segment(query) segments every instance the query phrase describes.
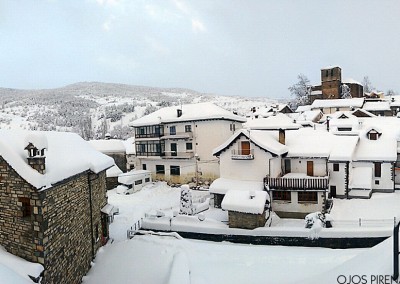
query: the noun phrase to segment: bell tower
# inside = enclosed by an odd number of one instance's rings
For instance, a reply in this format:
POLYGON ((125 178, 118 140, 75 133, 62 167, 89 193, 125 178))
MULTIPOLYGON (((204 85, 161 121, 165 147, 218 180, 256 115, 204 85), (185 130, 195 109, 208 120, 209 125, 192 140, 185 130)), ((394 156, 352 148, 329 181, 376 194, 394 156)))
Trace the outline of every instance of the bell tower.
POLYGON ((340 88, 342 79, 341 76, 341 68, 337 66, 333 67, 329 67, 321 69, 321 85, 323 99, 339 99, 340 97, 340 88))

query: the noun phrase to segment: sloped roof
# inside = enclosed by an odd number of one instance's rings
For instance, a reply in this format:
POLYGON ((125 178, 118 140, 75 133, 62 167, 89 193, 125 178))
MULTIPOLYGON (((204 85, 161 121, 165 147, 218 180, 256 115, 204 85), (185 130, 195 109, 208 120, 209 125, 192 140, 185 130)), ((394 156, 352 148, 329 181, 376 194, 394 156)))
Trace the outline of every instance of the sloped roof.
POLYGON ((332 100, 326 99, 318 99, 313 102, 311 106, 311 109, 329 108, 338 107, 351 107, 360 108, 363 106, 364 102, 364 98, 353 98, 351 99, 330 99, 332 100))
POLYGON ((35 132, 29 131, 7 130, 0 130, 0 154, 11 167, 25 180, 33 186, 38 189, 51 187, 54 184, 77 174, 90 170, 96 174, 112 166, 115 163, 113 159, 95 150, 84 140, 78 135, 73 133, 59 132, 49 132, 41 131, 35 132), (32 135, 41 135, 42 139, 46 139, 47 143, 46 160, 46 169, 45 174, 41 174, 27 164, 27 152, 24 150, 26 141, 26 137, 32 137, 32 135))
POLYGON ((294 123, 292 118, 291 118, 287 115, 282 113, 278 113, 276 114, 266 118, 250 119, 244 124, 244 127, 247 128, 255 130, 268 130, 289 129, 297 129, 301 128, 301 125, 294 123))
POLYGON ((264 189, 264 185, 262 181, 250 181, 238 180, 223 178, 217 178, 210 186, 210 190, 209 188, 210 193, 223 194, 225 194, 228 190, 245 191, 251 190, 258 191, 263 191, 264 189))
POLYGON ((150 125, 156 125, 162 123, 183 122, 188 121, 192 121, 212 119, 222 119, 236 121, 241 122, 245 122, 246 118, 236 115, 231 112, 224 109, 212 103, 207 102, 203 103, 191 104, 183 105, 182 108, 179 106, 166 107, 158 110, 148 115, 142 117, 132 122, 130 126, 136 127, 150 125), (177 113, 178 108, 182 110, 182 115, 178 118, 177 113))
POLYGON ((225 210, 239 212, 254 214, 262 214, 265 209, 265 205, 267 198, 267 191, 253 191, 245 190, 247 191, 235 190, 229 190, 225 195, 221 204, 222 209, 225 210), (253 195, 251 198, 251 193, 253 195))
POLYGON ((213 150, 213 155, 217 156, 223 151, 228 148, 242 135, 243 135, 253 143, 263 149, 275 155, 281 155, 287 153, 287 147, 277 141, 276 135, 272 135, 271 131, 259 130, 253 130, 241 129, 233 135, 224 143, 213 150))
POLYGON ((379 102, 365 102, 363 109, 369 111, 390 111, 390 103, 387 101, 381 101, 379 102))
POLYGON ((92 140, 88 141, 91 146, 98 151, 106 154, 115 153, 124 153, 126 152, 126 148, 123 140, 115 139, 102 139, 98 140, 92 140))

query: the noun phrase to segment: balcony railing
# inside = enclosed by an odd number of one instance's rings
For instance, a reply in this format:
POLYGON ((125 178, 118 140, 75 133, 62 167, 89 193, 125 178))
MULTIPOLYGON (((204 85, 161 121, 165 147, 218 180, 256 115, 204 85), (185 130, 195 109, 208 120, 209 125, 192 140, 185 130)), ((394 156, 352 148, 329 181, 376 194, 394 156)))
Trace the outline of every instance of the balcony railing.
POLYGON ((169 151, 171 152, 167 152, 163 153, 163 154, 162 158, 173 159, 189 159, 194 157, 194 152, 179 152, 169 151))
POLYGON ((161 137, 161 139, 166 139, 164 140, 171 139, 192 139, 193 137, 193 132, 177 132, 173 134, 167 133, 165 133, 164 136, 161 137))
POLYGON ((233 149, 231 153, 231 159, 234 160, 250 160, 254 159, 254 149, 241 150, 237 150, 233 149))
POLYGON ((139 133, 135 134, 135 136, 136 139, 145 138, 159 138, 165 135, 162 133, 150 133, 142 134, 139 133))
POLYGON ((292 177, 280 177, 274 178, 268 177, 264 178, 264 183, 269 186, 270 189, 274 190, 300 190, 304 189, 317 190, 326 190, 328 187, 328 182, 329 178, 328 176, 322 177, 305 177, 304 178, 300 177, 296 178, 292 177))

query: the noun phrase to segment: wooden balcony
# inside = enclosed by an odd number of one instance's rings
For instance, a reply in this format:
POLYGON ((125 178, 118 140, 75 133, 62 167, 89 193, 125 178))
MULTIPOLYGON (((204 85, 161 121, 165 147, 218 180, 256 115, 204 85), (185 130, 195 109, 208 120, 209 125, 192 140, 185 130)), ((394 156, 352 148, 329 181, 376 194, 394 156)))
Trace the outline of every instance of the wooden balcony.
POLYGON ((254 149, 238 150, 233 149, 231 153, 231 159, 234 160, 253 160, 254 158, 254 149))
POLYGON ((282 177, 272 178, 268 176, 264 178, 264 183, 266 187, 268 185, 271 190, 328 190, 329 176, 319 177, 313 177, 304 175, 304 177, 299 176, 299 174, 288 174, 282 177))

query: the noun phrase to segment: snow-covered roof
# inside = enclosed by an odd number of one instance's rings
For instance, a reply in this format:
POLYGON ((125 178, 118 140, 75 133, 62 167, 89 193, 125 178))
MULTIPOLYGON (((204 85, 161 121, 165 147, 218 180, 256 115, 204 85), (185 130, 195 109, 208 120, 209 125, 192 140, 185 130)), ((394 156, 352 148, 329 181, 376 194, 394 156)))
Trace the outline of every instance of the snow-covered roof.
POLYGON ((331 66, 327 66, 323 68, 320 69, 322 70, 330 69, 337 68, 342 68, 340 66, 336 65, 329 65, 331 66))
POLYGON ((363 106, 364 102, 364 98, 354 98, 350 99, 318 99, 313 102, 311 106, 311 109, 329 108, 338 107, 351 107, 360 108, 363 106))
POLYGON ((358 136, 335 136, 334 138, 335 142, 333 145, 329 158, 329 161, 351 161, 353 157, 359 138, 358 136))
POLYGON ((370 140, 364 135, 360 134, 360 141, 356 150, 354 157, 354 161, 387 161, 392 162, 396 161, 397 157, 397 141, 392 137, 387 137, 387 134, 383 134, 376 140, 370 140))
POLYGON ((347 78, 343 80, 342 79, 342 83, 347 84, 355 84, 362 85, 361 83, 351 78, 347 78))
POLYGON ((377 101, 375 102, 365 102, 363 109, 369 111, 390 111, 390 103, 387 101, 377 101))
POLYGON ((310 111, 311 109, 311 105, 306 105, 302 106, 298 106, 295 112, 300 113, 298 112, 310 111))
POLYGON ((33 186, 38 189, 45 187, 51 187, 52 185, 65 179, 88 170, 97 173, 111 167, 114 163, 113 159, 95 150, 84 140, 78 135, 73 133, 59 132, 46 132, 42 131, 38 132, 14 130, 0 130, 0 154, 13 168, 20 176, 33 186), (26 147, 25 142, 26 137, 32 137, 32 133, 43 137, 39 138, 47 141, 46 164, 46 170, 44 174, 41 174, 27 164, 27 152, 23 149, 26 147))
POLYGON ((122 174, 121 173, 118 177, 118 182, 122 184, 128 185, 132 184, 136 181, 142 179, 151 175, 151 171, 145 170, 132 170, 132 171, 122 174))
POLYGON ((100 140, 92 140, 88 141, 91 146, 98 151, 106 154, 117 153, 126 153, 126 148, 123 140, 115 139, 102 139, 100 140))
POLYGON ((123 173, 121 169, 116 165, 113 166, 106 171, 106 177, 119 177, 117 176, 123 173))
POLYGON ((264 189, 264 185, 262 181, 251 181, 237 180, 222 178, 218 178, 211 184, 209 189, 210 193, 223 194, 224 194, 229 190, 245 191, 252 190, 257 191, 261 191, 264 189))
POLYGON ((286 146, 278 142, 276 137, 271 131, 259 130, 254 130, 240 129, 233 135, 224 143, 213 150, 213 155, 219 155, 222 151, 231 146, 240 135, 244 135, 247 139, 261 148, 276 155, 281 155, 287 152, 286 146))
POLYGON ((245 118, 234 114, 212 103, 206 102, 204 103, 190 104, 179 106, 168 107, 160 109, 148 115, 142 117, 132 122, 130 126, 136 127, 150 125, 154 125, 162 123, 183 122, 188 121, 192 121, 214 119, 220 119, 236 121, 240 122, 244 122, 247 120, 245 118), (178 118, 177 112, 178 108, 182 110, 182 114, 178 118))
POLYGON ((293 119, 295 119, 297 124, 299 124, 300 121, 306 121, 317 122, 322 116, 322 114, 320 110, 309 110, 307 111, 302 111, 301 113, 297 113, 287 114, 293 119))
POLYGON ((37 132, 31 132, 25 136, 25 145, 27 145, 30 143, 36 147, 38 149, 47 149, 48 147, 46 136, 41 133, 37 132))
POLYGON ((372 168, 370 167, 354 167, 356 168, 352 168, 352 171, 350 177, 350 181, 349 188, 352 189, 371 189, 372 187, 372 168))
POLYGON ((262 214, 264 211, 265 205, 267 198, 267 191, 248 191, 250 190, 243 191, 233 190, 229 190, 225 195, 221 204, 222 209, 225 210, 239 212, 254 214, 262 214))
POLYGON ((332 147, 334 135, 330 133, 325 130, 305 128, 294 131, 286 131, 286 144, 288 151, 287 157, 306 157, 310 158, 314 157, 319 158, 325 157, 325 158, 329 157, 332 147))
POLYGON ((268 130, 289 129, 298 129, 302 126, 301 125, 294 123, 292 119, 288 116, 285 114, 281 113, 277 113, 277 114, 266 118, 262 118, 247 120, 248 121, 244 124, 244 128, 264 130, 268 130))

